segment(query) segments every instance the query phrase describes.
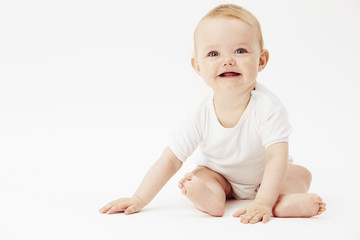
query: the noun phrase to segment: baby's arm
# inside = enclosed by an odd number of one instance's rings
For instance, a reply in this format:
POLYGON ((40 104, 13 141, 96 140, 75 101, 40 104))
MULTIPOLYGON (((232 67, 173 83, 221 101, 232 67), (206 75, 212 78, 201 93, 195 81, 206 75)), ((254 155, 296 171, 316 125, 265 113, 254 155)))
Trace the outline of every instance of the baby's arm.
POLYGON ((287 171, 288 161, 289 156, 288 153, 288 143, 278 143, 268 147, 266 151, 266 165, 261 185, 256 196, 255 201, 261 202, 271 207, 272 208, 275 204, 278 198, 287 171))
POLYGON ((288 163, 288 143, 277 143, 270 146, 266 149, 266 165, 261 185, 254 201, 244 209, 241 209, 233 215, 237 217, 243 215, 241 222, 246 223, 255 223, 261 221, 265 223, 270 219, 272 213, 272 209, 276 202, 280 193, 281 188, 286 174, 288 163))
POLYGON ((145 176, 142 182, 135 193, 132 198, 121 198, 117 200, 111 202, 99 210, 100 213, 105 213, 110 214, 118 212, 124 211, 125 214, 131 214, 139 211, 147 205, 156 195, 167 182, 182 166, 182 162, 175 156, 171 150, 167 147, 164 151, 159 159, 149 170, 145 176))

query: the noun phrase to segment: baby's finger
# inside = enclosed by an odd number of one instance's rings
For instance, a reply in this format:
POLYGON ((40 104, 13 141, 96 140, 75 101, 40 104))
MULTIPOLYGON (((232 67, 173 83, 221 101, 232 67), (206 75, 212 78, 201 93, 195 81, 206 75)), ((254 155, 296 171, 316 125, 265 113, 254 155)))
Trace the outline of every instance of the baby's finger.
POLYGON ((106 214, 112 214, 113 212, 113 208, 112 207, 108 209, 105 213, 106 214))
POLYGON ((260 219, 263 219, 263 216, 260 214, 255 215, 251 220, 250 223, 253 224, 257 223, 262 220, 260 219))
POLYGON ((131 205, 126 199, 121 199, 114 201, 108 204, 108 210, 104 213, 109 214, 122 212, 131 205))
POLYGON ((246 208, 241 208, 243 209, 240 209, 233 214, 233 217, 239 217, 244 214, 246 213, 246 208))
POLYGON ((135 213, 139 211, 138 207, 136 205, 132 205, 130 206, 124 211, 125 215, 129 215, 135 213))
POLYGON ((271 218, 272 217, 268 214, 265 214, 262 219, 262 223, 267 223, 271 218))
POLYGON ((99 210, 100 213, 105 213, 112 207, 112 203, 111 205, 110 203, 106 205, 99 210))
POLYGON ((250 222, 254 217, 256 214, 254 213, 247 213, 241 217, 240 222, 246 224, 250 222))
POLYGON ((106 213, 107 214, 120 213, 125 211, 125 209, 121 207, 117 206, 114 206, 110 208, 106 213))

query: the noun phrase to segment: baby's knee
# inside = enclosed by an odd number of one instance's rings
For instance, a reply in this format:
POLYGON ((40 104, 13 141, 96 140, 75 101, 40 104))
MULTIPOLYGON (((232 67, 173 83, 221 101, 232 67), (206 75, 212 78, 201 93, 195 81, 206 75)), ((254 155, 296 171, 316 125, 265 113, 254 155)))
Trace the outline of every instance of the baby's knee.
POLYGON ((192 171, 193 174, 198 177, 206 181, 216 181, 222 185, 226 184, 227 182, 227 181, 221 174, 210 169, 206 167, 202 166, 198 166, 195 170, 192 171))
POLYGON ((311 173, 307 168, 300 166, 301 168, 301 174, 303 179, 310 184, 312 180, 312 175, 311 173))
POLYGON ((192 172, 194 175, 200 178, 211 176, 214 176, 215 174, 215 172, 210 169, 206 167, 201 166, 197 166, 192 172))
POLYGON ((312 175, 310 171, 306 168, 302 166, 293 164, 289 164, 287 178, 294 179, 299 179, 299 178, 303 179, 306 183, 310 184, 312 179, 312 175))
POLYGON ((310 171, 306 168, 302 166, 296 165, 296 172, 297 177, 300 177, 306 184, 310 186, 312 179, 312 175, 310 171))

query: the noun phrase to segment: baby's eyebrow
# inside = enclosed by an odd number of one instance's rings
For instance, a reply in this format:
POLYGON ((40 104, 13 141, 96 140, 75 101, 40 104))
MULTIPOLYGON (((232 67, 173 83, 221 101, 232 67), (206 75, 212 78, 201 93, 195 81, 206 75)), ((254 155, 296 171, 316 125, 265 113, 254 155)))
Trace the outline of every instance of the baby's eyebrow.
POLYGON ((206 52, 214 50, 219 48, 219 46, 217 45, 211 45, 204 48, 205 53, 206 52))
POLYGON ((247 43, 238 43, 237 46, 245 46, 249 48, 250 48, 250 45, 247 43))

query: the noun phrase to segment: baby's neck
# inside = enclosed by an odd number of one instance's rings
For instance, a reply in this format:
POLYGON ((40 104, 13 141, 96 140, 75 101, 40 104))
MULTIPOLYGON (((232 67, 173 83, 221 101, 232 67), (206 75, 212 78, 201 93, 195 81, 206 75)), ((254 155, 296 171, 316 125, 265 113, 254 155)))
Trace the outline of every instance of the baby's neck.
POLYGON ((238 122, 245 111, 251 97, 251 92, 237 96, 225 95, 218 95, 214 93, 213 105, 214 105, 215 112, 219 122, 223 127, 227 128, 231 128, 237 125, 238 122))
POLYGON ((247 106, 250 100, 251 96, 251 91, 247 91, 249 92, 238 94, 223 94, 215 93, 214 91, 214 107, 219 110, 224 111, 235 111, 241 109, 245 109, 247 106))

